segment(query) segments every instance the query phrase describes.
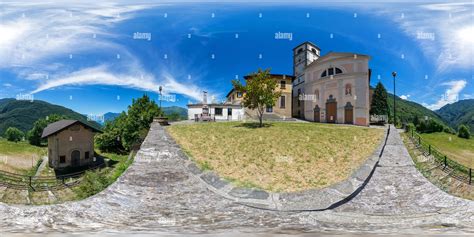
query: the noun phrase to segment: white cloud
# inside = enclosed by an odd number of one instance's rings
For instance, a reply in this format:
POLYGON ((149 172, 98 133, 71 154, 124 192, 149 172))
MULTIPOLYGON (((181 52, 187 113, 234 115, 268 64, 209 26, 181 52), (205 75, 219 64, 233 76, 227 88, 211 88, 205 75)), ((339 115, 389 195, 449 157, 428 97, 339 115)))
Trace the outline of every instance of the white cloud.
POLYGON ((432 110, 437 110, 444 106, 445 105, 453 103, 458 101, 460 92, 466 87, 467 83, 465 80, 458 80, 454 81, 451 81, 443 83, 440 85, 446 86, 450 87, 449 88, 445 90, 445 92, 436 103, 432 104, 429 104, 423 103, 424 106, 432 110))
POLYGON ((97 85, 109 85, 158 92, 159 85, 163 85, 164 93, 178 93, 193 99, 200 100, 200 88, 190 83, 182 84, 168 72, 162 72, 164 76, 160 76, 161 81, 156 80, 154 75, 149 73, 141 67, 140 59, 125 46, 113 41, 118 35, 111 33, 109 29, 113 28, 114 24, 133 18, 137 11, 148 8, 158 6, 154 4, 145 5, 129 4, 121 4, 99 1, 89 4, 78 1, 72 4, 56 3, 39 4, 25 3, 0 3, 1 10, 0 15, 0 34, 2 38, 0 42, 0 68, 7 68, 16 74, 19 79, 32 81, 31 85, 36 87, 31 93, 36 93, 66 86, 97 85), (98 50, 106 52, 120 52, 122 58, 127 60, 114 61, 112 66, 107 65, 103 62, 97 66, 85 66, 77 69, 77 65, 65 62, 70 55, 94 53, 98 50))
POLYGON ((26 65, 31 66, 38 62, 43 62, 43 60, 50 60, 56 57, 65 57, 70 54, 100 48, 103 50, 112 49, 121 49, 121 46, 110 41, 100 40, 99 37, 112 36, 108 33, 106 28, 114 23, 131 18, 131 12, 139 10, 144 8, 144 6, 114 6, 110 4, 106 4, 82 5, 65 7, 55 3, 54 5, 29 5, 25 7, 14 6, 6 4, 8 7, 2 6, 2 20, 0 23, 0 34, 3 38, 0 42, 0 67, 9 67, 17 65, 26 65), (64 9, 74 9, 70 11, 64 9), (96 38, 92 38, 95 33, 96 38))
POLYGON ((172 93, 180 94, 196 100, 201 100, 200 91, 196 86, 179 83, 174 77, 167 73, 163 73, 165 76, 165 80, 161 82, 156 81, 153 75, 145 73, 139 68, 130 69, 129 71, 142 72, 138 74, 120 73, 112 73, 106 65, 102 65, 96 67, 83 69, 60 77, 48 79, 43 81, 38 88, 31 92, 32 94, 64 86, 104 85, 118 86, 142 90, 146 91, 159 92, 159 85, 163 86, 163 93, 167 94, 172 93))
POLYGON ((474 23, 472 20, 472 13, 473 3, 435 3, 420 6, 423 9, 413 9, 417 12, 406 11, 407 17, 398 19, 398 21, 405 32, 416 39, 427 57, 435 60, 438 72, 442 72, 458 68, 465 69, 469 69, 473 67, 474 47, 474 23), (434 36, 435 40, 420 37, 420 32, 426 34, 434 36))
POLYGON ((401 95, 400 98, 404 100, 406 100, 412 95, 401 95))

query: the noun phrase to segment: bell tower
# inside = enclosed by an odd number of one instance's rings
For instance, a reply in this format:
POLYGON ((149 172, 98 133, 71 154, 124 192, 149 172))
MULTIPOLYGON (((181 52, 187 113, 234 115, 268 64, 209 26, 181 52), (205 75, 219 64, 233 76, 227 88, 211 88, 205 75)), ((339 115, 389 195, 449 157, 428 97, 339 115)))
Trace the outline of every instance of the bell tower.
POLYGON ((320 57, 320 48, 314 44, 308 41, 299 45, 293 49, 293 60, 294 58, 293 70, 295 78, 296 83, 304 82, 304 76, 302 79, 301 76, 304 75, 304 71, 305 67, 320 57))
POLYGON ((293 73, 295 77, 293 82, 292 103, 292 116, 304 119, 304 101, 299 101, 299 95, 304 93, 304 88, 305 76, 304 74, 306 66, 307 66, 320 57, 320 48, 314 44, 308 41, 307 41, 293 48, 293 73))

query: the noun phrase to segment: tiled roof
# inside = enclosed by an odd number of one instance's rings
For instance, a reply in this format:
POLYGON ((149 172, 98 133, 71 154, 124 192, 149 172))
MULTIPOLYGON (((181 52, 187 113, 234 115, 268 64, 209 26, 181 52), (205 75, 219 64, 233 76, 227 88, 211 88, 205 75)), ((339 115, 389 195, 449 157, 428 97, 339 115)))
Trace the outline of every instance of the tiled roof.
POLYGON ((85 127, 92 129, 95 132, 100 132, 100 131, 80 121, 76 120, 61 120, 50 124, 43 130, 42 137, 43 138, 50 136, 59 132, 73 125, 78 123, 84 126, 85 127))

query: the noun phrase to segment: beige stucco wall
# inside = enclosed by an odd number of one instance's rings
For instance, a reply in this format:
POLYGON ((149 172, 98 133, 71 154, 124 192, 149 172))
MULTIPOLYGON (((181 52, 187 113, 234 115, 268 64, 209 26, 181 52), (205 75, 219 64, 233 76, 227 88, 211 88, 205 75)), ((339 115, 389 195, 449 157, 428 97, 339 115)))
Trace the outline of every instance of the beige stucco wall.
MULTIPOLYGON (((280 107, 281 97, 276 100, 273 108, 273 112, 269 113, 265 110, 264 114, 276 114, 282 117, 291 118, 292 108, 292 88, 293 86, 292 81, 292 77, 287 76, 285 78, 281 75, 272 75, 272 78, 277 81, 277 86, 275 90, 281 92, 281 96, 285 96, 285 107, 280 107), (281 88, 281 81, 285 81, 285 88, 281 88)), ((237 98, 237 94, 234 90, 234 92, 230 93, 228 97, 227 96, 227 101, 231 102, 234 104, 241 104, 245 94, 245 92, 241 98, 237 98)), ((256 117, 257 113, 256 110, 251 110, 247 108, 244 108, 246 117, 256 117)))
POLYGON ((330 95, 337 100, 337 123, 345 123, 345 107, 348 102, 352 104, 353 108, 353 123, 357 125, 369 126, 369 109, 370 111, 369 92, 368 65, 369 56, 347 54, 341 53, 322 58, 311 65, 307 68, 305 74, 307 75, 304 87, 306 95, 314 95, 312 100, 306 100, 304 105, 305 119, 314 121, 314 109, 317 104, 321 112, 320 122, 326 122, 326 102, 330 95), (326 68, 336 67, 341 69, 344 73, 331 76, 321 77, 322 73, 326 68), (352 88, 352 95, 345 95, 346 84, 350 84, 352 88), (319 90, 319 98, 314 99, 316 90, 319 90))
POLYGON ((80 166, 85 165, 93 161, 94 153, 94 133, 89 129, 81 125, 74 125, 54 135, 48 137, 48 149, 49 165, 54 168, 62 168, 66 167, 71 166, 71 154, 73 150, 78 150, 80 153, 80 166), (60 163, 60 156, 65 156, 66 160, 65 163, 60 163), (85 159, 85 152, 89 152, 89 159, 85 159), (72 129, 80 129, 76 131, 72 129))

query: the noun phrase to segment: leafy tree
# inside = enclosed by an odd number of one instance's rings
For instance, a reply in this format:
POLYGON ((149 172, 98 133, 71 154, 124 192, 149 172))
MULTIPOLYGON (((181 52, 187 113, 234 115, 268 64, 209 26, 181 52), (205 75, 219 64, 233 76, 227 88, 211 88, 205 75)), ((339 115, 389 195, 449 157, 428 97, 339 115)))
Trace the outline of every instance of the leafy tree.
POLYGON ((246 93, 243 99, 243 105, 250 109, 256 109, 259 120, 259 126, 262 127, 263 125, 263 115, 266 107, 270 107, 275 105, 276 100, 280 97, 281 93, 275 90, 277 86, 277 81, 271 78, 269 69, 262 71, 260 68, 256 73, 252 74, 249 79, 247 79, 245 87, 241 82, 237 80, 233 80, 232 83, 236 91, 246 93))
POLYGON ((14 127, 9 127, 5 132, 5 137, 8 141, 17 142, 21 141, 23 139, 24 135, 24 133, 18 129, 14 127))
POLYGON ((109 152, 124 153, 125 149, 122 144, 121 138, 122 136, 122 128, 127 116, 125 112, 123 112, 113 120, 106 122, 103 129, 103 133, 95 136, 95 141, 98 149, 102 151, 109 152))
POLYGON ((385 115, 389 116, 388 104, 387 97, 387 92, 385 88, 381 82, 378 82, 378 83, 375 88, 374 93, 372 97, 372 101, 370 110, 370 114, 373 115, 385 115))
POLYGON ((96 144, 100 150, 110 152, 122 153, 130 150, 134 144, 145 137, 149 129, 154 117, 162 115, 161 110, 154 101, 150 100, 149 96, 145 95, 138 99, 132 101, 132 105, 129 106, 127 113, 123 112, 115 119, 106 123, 102 134, 96 135, 96 144))
POLYGON ((458 137, 468 139, 470 138, 470 131, 468 126, 466 125, 460 125, 458 131, 458 137))
POLYGON ((417 130, 422 133, 429 133, 438 132, 442 132, 446 130, 444 125, 439 122, 438 121, 433 119, 428 119, 430 120, 419 122, 418 127, 417 125, 417 130))
POLYGON ((56 114, 52 114, 44 118, 38 119, 34 124, 32 129, 27 133, 27 138, 30 144, 33 145, 40 146, 42 142, 46 142, 44 138, 43 140, 41 137, 44 128, 46 128, 48 124, 64 119, 66 119, 66 117, 61 115, 56 114))

